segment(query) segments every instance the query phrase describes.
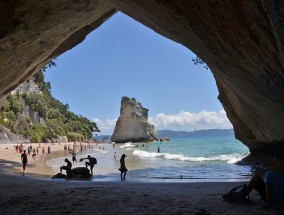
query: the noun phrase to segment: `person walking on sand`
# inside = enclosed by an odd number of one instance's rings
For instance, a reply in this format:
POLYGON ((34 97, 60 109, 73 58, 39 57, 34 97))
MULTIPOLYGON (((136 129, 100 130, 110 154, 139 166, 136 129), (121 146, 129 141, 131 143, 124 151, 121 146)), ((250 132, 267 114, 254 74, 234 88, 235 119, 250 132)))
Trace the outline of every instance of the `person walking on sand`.
POLYGON ((21 158, 23 165, 23 175, 24 175, 26 167, 26 166, 28 162, 26 151, 27 150, 24 150, 22 156, 21 154, 21 158))
POLYGON ((125 162, 125 157, 127 157, 124 153, 121 157, 120 162, 120 166, 119 170, 121 173, 121 180, 126 179, 125 177, 128 170, 126 167, 125 162))

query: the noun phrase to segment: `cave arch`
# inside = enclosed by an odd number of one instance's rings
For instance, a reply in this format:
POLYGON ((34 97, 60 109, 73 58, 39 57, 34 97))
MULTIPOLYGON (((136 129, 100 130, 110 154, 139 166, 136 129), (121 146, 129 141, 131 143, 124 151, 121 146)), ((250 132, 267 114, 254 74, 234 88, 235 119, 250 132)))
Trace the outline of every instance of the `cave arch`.
POLYGON ((0 6, 1 13, 0 42, 1 57, 0 62, 0 103, 16 87, 27 79, 49 61, 84 40, 87 34, 94 30, 104 22, 117 11, 121 11, 160 34, 185 46, 202 58, 210 68, 215 78, 219 92, 219 98, 235 130, 236 137, 249 147, 252 154, 279 155, 283 157, 284 147, 284 110, 284 72, 283 42, 284 38, 284 15, 282 11, 284 7, 284 2, 280 1, 218 1, 196 0, 184 1, 180 0, 172 1, 151 0, 147 1, 118 1, 114 0, 76 1, 71 0, 46 2, 34 0, 4 1, 0 6))

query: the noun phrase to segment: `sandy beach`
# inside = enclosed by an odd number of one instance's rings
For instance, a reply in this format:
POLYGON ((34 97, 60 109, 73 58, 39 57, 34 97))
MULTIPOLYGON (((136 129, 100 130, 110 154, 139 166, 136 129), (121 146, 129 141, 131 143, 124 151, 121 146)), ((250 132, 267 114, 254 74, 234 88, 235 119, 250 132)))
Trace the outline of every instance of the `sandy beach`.
POLYGON ((244 204, 234 204, 222 201, 222 195, 235 186, 242 184, 244 182, 229 182, 183 183, 141 182, 134 180, 129 177, 124 181, 117 180, 105 182, 101 181, 82 181, 50 180, 50 175, 55 174, 54 170, 46 164, 47 160, 52 158, 58 152, 63 150, 63 144, 59 144, 51 145, 51 155, 38 155, 35 160, 29 157, 29 163, 25 176, 22 176, 22 165, 20 161, 20 154, 16 153, 13 145, 2 145, 0 147, 0 164, 1 168, 0 175, 0 198, 1 214, 200 214, 280 214, 284 214, 284 209, 283 205, 276 205, 271 209, 263 209, 264 202, 260 200, 258 194, 253 191, 250 196, 251 202, 244 204))

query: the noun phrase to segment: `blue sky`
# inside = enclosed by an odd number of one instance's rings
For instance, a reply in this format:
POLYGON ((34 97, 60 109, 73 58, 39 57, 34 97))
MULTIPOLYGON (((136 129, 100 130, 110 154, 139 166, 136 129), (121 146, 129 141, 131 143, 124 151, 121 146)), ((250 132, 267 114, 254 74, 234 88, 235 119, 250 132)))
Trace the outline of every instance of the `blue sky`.
POLYGON ((70 110, 97 122, 102 132, 99 134, 112 134, 116 119, 119 117, 121 96, 135 97, 144 107, 149 109, 150 121, 154 123, 157 130, 162 129, 181 130, 190 131, 195 129, 222 128, 232 128, 221 105, 217 98, 218 93, 215 81, 210 70, 206 70, 200 65, 194 65, 192 60, 195 56, 190 50, 160 35, 129 17, 119 12, 88 36, 82 43, 60 56, 56 60, 57 67, 51 68, 45 73, 46 81, 51 82, 53 96, 70 106, 70 110))

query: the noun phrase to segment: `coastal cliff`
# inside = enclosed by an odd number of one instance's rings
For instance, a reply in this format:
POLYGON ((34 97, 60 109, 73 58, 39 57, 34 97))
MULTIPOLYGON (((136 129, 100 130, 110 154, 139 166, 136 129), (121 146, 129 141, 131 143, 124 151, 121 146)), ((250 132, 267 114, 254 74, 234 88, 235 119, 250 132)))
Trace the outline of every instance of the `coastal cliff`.
POLYGON ((150 141, 157 140, 157 134, 155 130, 154 125, 148 122, 148 109, 142 107, 141 103, 137 102, 134 98, 122 97, 121 104, 120 112, 120 116, 117 121, 112 137, 111 136, 111 141, 119 143, 126 142, 146 142, 150 141))
POLYGON ((82 116, 78 116, 70 111, 68 104, 63 104, 52 96, 50 83, 44 81, 44 76, 43 71, 38 71, 31 79, 18 86, 15 90, 12 91, 0 109, 0 143, 12 143, 35 142, 61 142, 61 143, 70 141, 81 140, 86 137, 91 138, 94 131, 99 131, 95 123, 82 116))

